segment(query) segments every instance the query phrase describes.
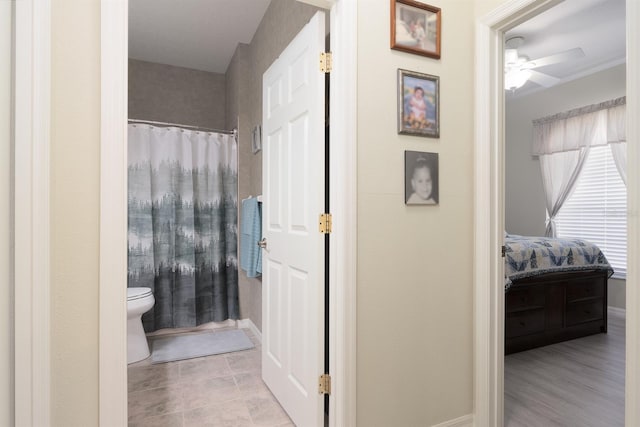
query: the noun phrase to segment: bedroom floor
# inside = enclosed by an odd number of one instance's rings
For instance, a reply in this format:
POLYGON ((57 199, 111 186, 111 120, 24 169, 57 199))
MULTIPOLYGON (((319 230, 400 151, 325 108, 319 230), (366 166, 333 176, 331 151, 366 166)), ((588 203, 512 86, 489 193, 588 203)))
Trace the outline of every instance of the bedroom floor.
POLYGON ((173 362, 151 365, 150 358, 128 366, 128 415, 130 427, 176 427, 227 426, 250 427, 256 426, 271 427, 292 427, 293 425, 287 415, 261 379, 261 348, 260 343, 249 330, 244 329, 255 345, 254 349, 173 362))
POLYGON ((625 336, 625 319, 623 314, 608 310, 608 333, 595 335, 505 356, 505 411, 504 426, 509 427, 624 427, 625 336))

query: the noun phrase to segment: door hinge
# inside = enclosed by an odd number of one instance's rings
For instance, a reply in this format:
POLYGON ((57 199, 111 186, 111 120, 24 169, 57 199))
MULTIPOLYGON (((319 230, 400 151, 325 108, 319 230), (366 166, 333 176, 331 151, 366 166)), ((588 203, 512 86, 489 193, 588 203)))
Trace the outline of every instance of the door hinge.
POLYGON ((319 229, 320 233, 326 234, 330 234, 332 231, 332 215, 329 213, 322 213, 324 214, 320 214, 319 221, 319 229))
POLYGON ((501 256, 504 258, 506 255, 506 249, 507 249, 505 245, 503 245, 501 249, 501 256))
POLYGON ((319 394, 325 394, 330 395, 331 393, 331 378, 329 374, 324 374, 319 377, 319 394))
POLYGON ((332 53, 330 52, 321 52, 320 55, 320 59, 319 63, 320 67, 320 71, 324 73, 330 73, 332 70, 332 53))

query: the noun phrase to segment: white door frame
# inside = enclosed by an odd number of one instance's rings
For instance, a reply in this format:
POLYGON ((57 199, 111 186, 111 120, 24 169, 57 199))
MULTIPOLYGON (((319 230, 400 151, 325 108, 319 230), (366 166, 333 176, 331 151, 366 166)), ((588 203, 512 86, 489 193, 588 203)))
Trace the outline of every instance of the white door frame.
MULTIPOLYGON (((101 0, 101 182, 100 257, 100 292, 99 421, 101 426, 127 425, 126 339, 126 236, 127 110, 128 0, 101 0)), ((355 389, 356 359, 355 345, 356 341, 356 203, 356 34, 357 29, 356 2, 348 0, 336 0, 331 8, 331 43, 334 56, 334 70, 331 74, 331 197, 334 228, 330 257, 332 265, 331 279, 331 372, 334 379, 331 412, 331 426, 356 425, 355 389)))
POLYGON ((49 189, 50 177, 50 18, 50 0, 23 0, 14 2, 15 20, 14 129, 13 235, 15 243, 13 255, 14 343, 14 362, 13 395, 15 425, 26 426, 47 426, 51 424, 50 407, 50 257, 49 253, 50 241, 49 189))
MULTIPOLYGON (((504 387, 504 292, 501 285, 504 265, 500 253, 504 229, 504 133, 503 36, 505 31, 556 4, 559 0, 509 0, 476 22, 475 148, 474 259, 474 309, 475 313, 474 332, 474 424, 478 427, 499 427, 503 425, 504 387)), ((640 425, 640 407, 637 403, 640 396, 640 328, 638 324, 640 313, 640 291, 636 287, 639 277, 638 264, 629 263, 627 274, 626 301, 626 356, 625 425, 629 427, 640 425)), ((628 160, 628 260, 638 259, 640 252, 640 181, 640 149, 637 145, 640 130, 636 120, 627 120, 628 160)), ((640 111, 638 104, 640 97, 640 34, 637 24, 640 20, 640 4, 635 0, 626 0, 627 86, 627 118, 637 118, 640 111)))

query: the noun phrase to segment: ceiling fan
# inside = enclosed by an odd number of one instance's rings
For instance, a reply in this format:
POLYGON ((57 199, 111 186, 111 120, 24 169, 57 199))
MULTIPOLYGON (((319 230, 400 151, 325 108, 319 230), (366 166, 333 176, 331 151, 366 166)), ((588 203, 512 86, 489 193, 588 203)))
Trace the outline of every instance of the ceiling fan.
POLYGON ((585 55, 581 48, 574 48, 555 54, 532 60, 525 56, 519 55, 518 49, 525 42, 523 37, 518 36, 507 39, 505 46, 505 89, 513 91, 521 87, 529 80, 544 87, 550 87, 560 82, 560 79, 538 71, 533 69, 563 62, 584 57, 585 55))

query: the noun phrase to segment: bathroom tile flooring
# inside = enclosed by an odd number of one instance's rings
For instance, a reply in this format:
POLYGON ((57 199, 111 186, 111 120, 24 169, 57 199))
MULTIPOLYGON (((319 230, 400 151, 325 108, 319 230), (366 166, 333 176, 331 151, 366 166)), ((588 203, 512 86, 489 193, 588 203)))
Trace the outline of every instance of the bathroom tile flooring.
POLYGON ((128 366, 128 418, 130 427, 191 427, 218 426, 251 427, 255 426, 274 427, 295 426, 261 379, 261 344, 249 329, 244 330, 257 347, 249 350, 167 363, 152 365, 149 358, 145 360, 128 366))

